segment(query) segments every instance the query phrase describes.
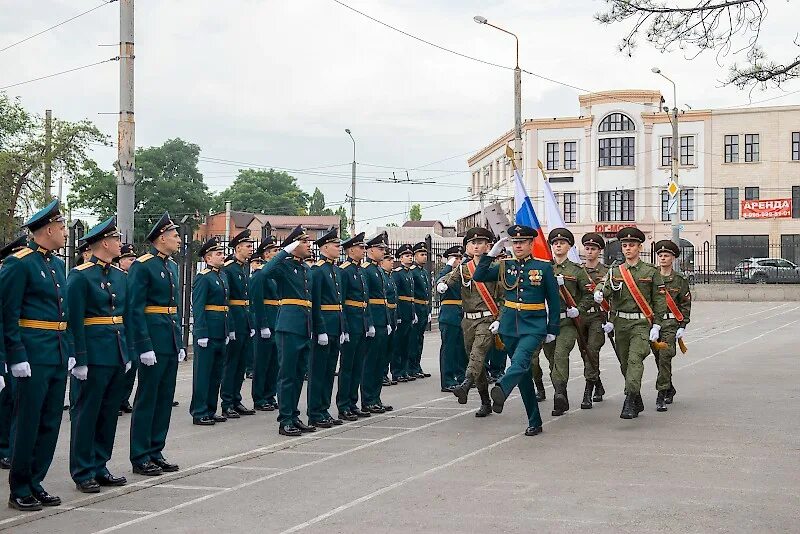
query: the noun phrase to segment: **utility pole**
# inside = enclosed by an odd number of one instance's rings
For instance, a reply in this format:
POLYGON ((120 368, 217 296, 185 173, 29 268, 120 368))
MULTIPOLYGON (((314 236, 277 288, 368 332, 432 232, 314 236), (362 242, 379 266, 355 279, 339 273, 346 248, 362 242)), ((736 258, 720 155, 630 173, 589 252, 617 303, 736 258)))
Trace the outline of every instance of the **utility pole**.
POLYGON ((350 226, 351 237, 356 235, 356 158, 356 142, 349 128, 344 130, 350 137, 353 143, 352 179, 351 180, 351 203, 350 226))
POLYGON ((134 108, 134 0, 120 0, 120 43, 119 47, 120 65, 120 109, 118 125, 118 159, 115 166, 117 170, 117 225, 125 242, 132 242, 134 234, 135 176, 135 131, 134 108))
POLYGON ((44 169, 44 182, 43 205, 47 205, 51 200, 52 176, 52 110, 47 109, 45 115, 45 146, 44 169))
POLYGON ((231 234, 230 230, 231 216, 231 201, 225 201, 225 232, 224 236, 225 238, 226 244, 230 242, 231 234))

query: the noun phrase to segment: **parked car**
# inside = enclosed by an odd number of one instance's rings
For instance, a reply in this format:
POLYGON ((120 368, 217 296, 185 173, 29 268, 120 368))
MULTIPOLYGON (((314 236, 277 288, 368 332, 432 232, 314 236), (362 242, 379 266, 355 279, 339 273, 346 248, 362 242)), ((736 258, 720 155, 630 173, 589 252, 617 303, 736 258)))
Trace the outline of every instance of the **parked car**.
POLYGON ((735 267, 734 274, 735 281, 738 283, 800 283, 800 267, 789 261, 782 258, 748 258, 743 260, 735 267))

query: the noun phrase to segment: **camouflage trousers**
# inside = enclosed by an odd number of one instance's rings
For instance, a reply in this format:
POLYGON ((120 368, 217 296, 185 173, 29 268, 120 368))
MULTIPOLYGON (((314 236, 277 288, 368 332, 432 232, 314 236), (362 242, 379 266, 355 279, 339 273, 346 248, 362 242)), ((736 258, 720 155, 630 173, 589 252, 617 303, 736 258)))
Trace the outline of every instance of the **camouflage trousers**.
POLYGON ((585 331, 586 341, 586 354, 583 359, 584 363, 584 377, 587 382, 593 382, 599 379, 600 371, 600 367, 599 360, 600 352, 605 342, 605 334, 601 327, 604 322, 604 314, 599 312, 593 312, 582 317, 583 325, 585 331))
POLYGON ((626 319, 614 316, 613 320, 617 352, 621 371, 625 379, 625 394, 635 394, 640 392, 645 359, 649 355, 651 348, 649 340, 650 324, 646 319, 626 319))
POLYGON ((539 355, 543 347, 546 358, 549 362, 550 376, 553 384, 560 383, 567 383, 569 378, 569 356, 577 341, 578 331, 571 319, 561 321, 560 332, 555 341, 543 344, 535 351, 532 364, 535 383, 540 383, 543 375, 539 362, 539 355))
POLYGON ((676 354, 676 340, 675 335, 678 328, 678 323, 674 320, 667 320, 662 326, 660 333, 660 340, 667 343, 667 348, 660 350, 653 349, 653 353, 657 364, 658 372, 656 383, 656 390, 661 391, 669 389, 672 384, 672 360, 676 354))
POLYGON ((491 316, 478 319, 469 319, 465 317, 462 321, 462 327, 465 347, 468 352, 469 360, 465 375, 473 380, 479 390, 483 390, 488 389, 488 383, 485 365, 487 356, 494 343, 494 335, 489 330, 489 326, 495 319, 491 316))

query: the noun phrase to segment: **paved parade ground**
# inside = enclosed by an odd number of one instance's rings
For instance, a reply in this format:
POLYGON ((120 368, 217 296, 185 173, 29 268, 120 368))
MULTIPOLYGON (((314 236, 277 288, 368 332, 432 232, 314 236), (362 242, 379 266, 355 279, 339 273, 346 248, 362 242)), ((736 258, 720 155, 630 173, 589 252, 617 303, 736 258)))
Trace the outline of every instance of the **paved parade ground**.
MULTIPOLYGON (((128 458, 129 414, 121 417, 111 472, 128 477, 129 485, 94 495, 78 493, 68 475, 69 421, 65 412, 56 456, 44 485, 50 493, 61 496, 65 505, 29 514, 0 509, 0 529, 21 533, 84 532, 432 532, 797 532, 797 511, 800 507, 800 355, 800 303, 695 303, 686 339, 690 352, 674 359, 676 398, 666 414, 655 412, 655 363, 648 357, 642 391, 647 408, 636 420, 620 420, 623 382, 612 348, 606 344, 601 355, 602 377, 608 396, 590 410, 579 409, 584 383, 578 349, 572 353, 569 390, 572 411, 559 418, 550 417, 552 389, 548 384, 548 400, 540 403, 545 433, 536 437, 522 436, 527 421, 516 391, 503 412, 482 420, 473 417, 479 398, 473 389, 468 406, 458 405, 454 396, 439 392, 438 367, 439 336, 435 330, 426 338, 423 366, 434 377, 388 388, 383 397, 396 411, 293 439, 278 436, 275 412, 262 412, 208 428, 193 426, 187 410, 191 394, 191 363, 180 366, 175 409, 165 456, 182 467, 179 472, 153 478, 132 475, 128 458)), ((3 499, 8 495, 4 470, 3 499)))

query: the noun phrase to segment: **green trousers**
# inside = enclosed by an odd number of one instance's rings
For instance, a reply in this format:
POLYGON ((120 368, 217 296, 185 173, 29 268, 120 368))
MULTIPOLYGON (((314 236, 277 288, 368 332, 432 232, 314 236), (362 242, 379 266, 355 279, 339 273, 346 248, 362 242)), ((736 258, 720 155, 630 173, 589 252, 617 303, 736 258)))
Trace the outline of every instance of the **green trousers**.
POLYGON ((329 412, 332 396, 334 377, 339 355, 339 340, 337 335, 329 335, 329 344, 324 346, 314 343, 311 351, 310 364, 308 372, 307 399, 307 409, 308 421, 312 423, 332 418, 329 412))
POLYGON ((409 343, 410 360, 408 370, 411 375, 417 374, 422 372, 421 361, 424 345, 424 335, 428 327, 427 318, 428 320, 429 309, 425 306, 415 304, 415 312, 418 318, 418 323, 412 326, 412 336, 415 336, 409 343))
POLYGON ((408 377, 410 373, 410 354, 412 344, 416 342, 415 327, 410 321, 403 321, 397 325, 397 329, 392 335, 394 342, 391 348, 392 352, 391 361, 391 372, 392 376, 395 380, 402 377, 408 377))
POLYGON ((593 312, 582 317, 585 333, 587 350, 584 359, 584 377, 586 381, 593 382, 599 379, 600 375, 599 358, 600 352, 605 342, 606 337, 602 327, 604 320, 604 314, 599 312, 593 312))
POLYGON ((251 387, 251 393, 255 406, 261 406, 276 402, 278 369, 279 368, 276 344, 274 337, 263 339, 257 333, 253 346, 254 357, 253 366, 253 377, 251 387))
POLYGON ((289 425, 299 418, 300 413, 298 409, 298 405, 301 394, 312 342, 308 336, 282 332, 276 332, 277 349, 280 365, 278 380, 278 395, 279 409, 278 422, 282 425, 289 425))
MULTIPOLYGON (((485 371, 486 367, 487 356, 494 347, 494 335, 489 330, 489 326, 494 320, 493 316, 477 319, 470 319, 466 318, 462 319, 463 341, 465 346, 469 352, 469 362, 466 370, 465 375, 474 381, 478 390, 484 390, 488 389, 488 383, 487 376, 485 371)), ((503 364, 505 364, 506 352, 503 352, 503 364)), ((503 365, 503 370, 505 370, 505 365, 503 365)))
POLYGON ((367 347, 363 367, 363 375, 361 381, 361 405, 363 409, 369 406, 380 404, 380 397, 382 389, 383 371, 383 363, 385 356, 389 349, 388 344, 388 337, 386 325, 375 326, 375 336, 371 338, 366 338, 366 343, 367 347))
POLYGON ((165 446, 172 413, 178 363, 176 353, 160 353, 156 352, 157 361, 153 366, 140 365, 138 372, 139 381, 133 407, 130 435, 130 462, 135 465, 163 458, 162 452, 165 446))
POLYGON ((653 350, 654 355, 658 369, 658 373, 656 383, 656 390, 661 391, 668 390, 672 384, 672 361, 676 354, 676 340, 675 335, 678 328, 678 323, 673 320, 667 320, 662 326, 660 333, 660 340, 667 343, 668 347, 662 350, 653 350))
POLYGON ((41 484, 49 469, 54 455, 63 413, 63 404, 66 387, 67 366, 31 364, 31 377, 15 378, 14 406, 11 467, 9 474, 9 483, 12 497, 26 497, 44 490, 41 484))
POLYGON ((69 460, 71 477, 77 484, 97 476, 109 474, 106 465, 112 455, 117 426, 118 412, 125 390, 125 369, 120 366, 111 366, 89 365, 87 378, 84 382, 71 376, 70 389, 75 391, 75 402, 70 406, 71 426, 70 453, 69 460))
POLYGON ((439 357, 441 387, 455 386, 463 380, 466 364, 466 354, 464 338, 464 334, 460 325, 442 324, 440 322, 439 327, 441 339, 441 343, 439 357))
POLYGON ((241 335, 237 335, 235 340, 231 340, 226 347, 222 378, 221 391, 221 403, 223 411, 231 408, 242 403, 242 398, 241 391, 246 371, 247 353, 252 351, 252 340, 247 333, 241 335))
POLYGON ((618 359, 620 363, 621 372, 625 378, 625 394, 636 394, 640 392, 645 360, 651 350, 649 339, 650 323, 645 319, 625 319, 614 316, 613 320, 618 359))
POLYGON ((501 388, 507 398, 515 387, 518 387, 528 418, 528 427, 540 427, 542 423, 531 372, 531 359, 534 352, 541 344, 543 339, 543 335, 525 335, 521 337, 501 336, 511 358, 511 365, 501 379, 495 384, 501 388))
POLYGON ((131 361, 131 367, 125 374, 124 391, 121 402, 130 401, 131 394, 132 394, 135 381, 139 364, 137 360, 133 359, 131 361))
POLYGON ((226 348, 224 340, 218 339, 209 339, 207 347, 200 347, 195 339, 194 346, 192 396, 189 409, 191 416, 197 419, 215 414, 217 408, 226 348))
MULTIPOLYGON (((11 431, 14 402, 14 389, 16 379, 9 373, 3 374, 7 386, 0 392, 0 458, 11 458, 11 431)), ((2 368, 0 368, 0 373, 2 373, 2 368)))
MULTIPOLYGON (((487 371, 495 376, 503 375, 506 369, 508 361, 508 353, 505 348, 499 349, 492 345, 489 350, 487 360, 487 371)), ((538 365, 538 361, 534 362, 537 367, 538 365)))
MULTIPOLYGON (((569 356, 576 343, 578 333, 577 329, 571 319, 567 321, 562 321, 559 334, 554 342, 543 344, 543 349, 546 357, 549 363, 550 375, 553 384, 559 383, 566 384, 569 379, 569 356)), ((536 363, 534 367, 534 378, 541 381, 542 373, 541 368, 538 366, 540 349, 537 349, 534 355, 534 359, 536 363)))
POLYGON ((354 332, 350 331, 350 341, 341 346, 341 357, 336 403, 340 413, 357 409, 359 387, 361 383, 365 358, 367 349, 367 339, 363 332, 354 332))

